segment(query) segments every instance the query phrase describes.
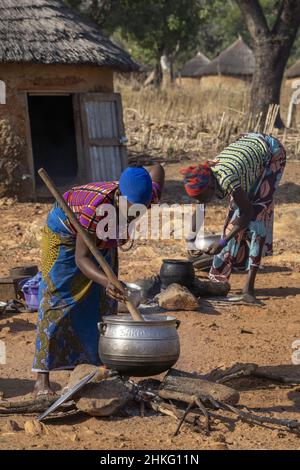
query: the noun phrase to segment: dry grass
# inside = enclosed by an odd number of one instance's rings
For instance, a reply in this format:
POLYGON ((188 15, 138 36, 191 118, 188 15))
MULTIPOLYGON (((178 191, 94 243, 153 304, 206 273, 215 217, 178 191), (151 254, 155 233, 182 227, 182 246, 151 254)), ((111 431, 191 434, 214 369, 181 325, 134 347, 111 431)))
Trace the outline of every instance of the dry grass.
MULTIPOLYGON (((228 81, 223 85, 210 87, 207 81, 204 87, 199 81, 195 81, 195 86, 181 86, 176 84, 168 89, 160 90, 149 87, 143 87, 136 79, 127 80, 118 76, 117 85, 117 90, 122 91, 125 121, 129 142, 130 155, 133 160, 138 158, 143 162, 143 158, 167 158, 171 161, 176 162, 181 159, 210 158, 219 150, 235 139, 242 132, 255 130, 260 121, 260 116, 249 116, 248 110, 250 88, 244 82, 239 85, 236 81, 232 87, 228 81)), ((300 137, 298 125, 294 128, 278 135, 284 140, 290 158, 298 158, 300 151, 300 137)), ((284 119, 286 116, 289 95, 288 91, 284 90, 281 112, 284 119)), ((269 124, 273 122, 269 114, 269 124)), ((267 122, 267 130, 270 127, 267 122)))

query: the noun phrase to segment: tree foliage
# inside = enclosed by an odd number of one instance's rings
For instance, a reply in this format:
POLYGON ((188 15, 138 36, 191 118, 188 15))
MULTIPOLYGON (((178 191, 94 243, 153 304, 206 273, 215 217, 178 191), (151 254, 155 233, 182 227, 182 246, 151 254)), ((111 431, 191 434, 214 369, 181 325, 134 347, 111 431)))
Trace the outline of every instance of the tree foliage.
MULTIPOLYGON (((251 46, 251 38, 246 27, 240 10, 235 0, 64 0, 68 5, 97 22, 101 29, 129 50, 133 57, 143 63, 154 64, 164 48, 174 54, 179 66, 191 57, 199 50, 212 59, 240 36, 251 46)), ((276 19, 282 0, 259 0, 270 28, 276 19)), ((300 58, 300 34, 298 34, 289 59, 289 65, 300 58)))

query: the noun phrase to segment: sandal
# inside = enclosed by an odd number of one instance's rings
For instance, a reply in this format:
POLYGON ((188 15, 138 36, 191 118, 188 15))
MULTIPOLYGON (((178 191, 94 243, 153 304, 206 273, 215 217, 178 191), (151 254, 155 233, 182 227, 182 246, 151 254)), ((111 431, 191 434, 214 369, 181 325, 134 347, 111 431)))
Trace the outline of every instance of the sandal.
POLYGON ((264 303, 258 299, 253 296, 249 294, 243 294, 236 296, 228 297, 228 302, 237 303, 242 302, 240 303, 245 303, 250 305, 259 306, 265 306, 265 303, 264 303))

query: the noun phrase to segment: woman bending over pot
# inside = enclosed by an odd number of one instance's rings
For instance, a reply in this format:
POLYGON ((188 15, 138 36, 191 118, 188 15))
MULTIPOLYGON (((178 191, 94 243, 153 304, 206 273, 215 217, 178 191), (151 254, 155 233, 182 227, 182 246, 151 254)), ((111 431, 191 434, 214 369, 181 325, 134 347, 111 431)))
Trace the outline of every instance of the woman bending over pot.
POLYGON ((186 192, 200 203, 207 204, 215 197, 222 199, 228 197, 230 201, 222 236, 219 241, 209 247, 207 254, 214 255, 212 267, 209 275, 210 279, 217 282, 228 283, 233 267, 249 271, 242 296, 235 298, 250 303, 258 302, 255 296, 255 280, 263 256, 272 255, 273 242, 274 196, 284 171, 286 163, 286 152, 279 140, 271 136, 258 133, 246 133, 226 148, 212 161, 182 170, 186 192))
MULTIPOLYGON (((48 215, 46 224, 43 230, 42 249, 42 279, 39 290, 40 301, 38 315, 36 348, 32 370, 38 374, 35 389, 36 395, 52 393, 49 378, 49 371, 64 369, 73 369, 76 365, 84 363, 99 365, 98 348, 99 335, 97 328, 97 324, 105 314, 115 313, 117 301, 124 300, 124 294, 111 284, 96 262, 83 240, 76 232, 64 212, 58 205, 54 204, 48 215)), ((120 210, 120 197, 124 196, 127 200, 128 205, 141 204, 146 208, 159 201, 164 182, 164 169, 159 165, 155 165, 150 172, 141 167, 127 168, 122 174, 119 182, 96 182, 72 188, 63 197, 85 230, 90 233, 103 256, 117 274, 118 264, 117 247, 127 241, 128 235, 127 225, 135 219, 125 215, 126 226, 124 236, 105 239, 98 236, 97 224, 103 220, 103 215, 99 215, 99 208, 105 204, 115 208, 117 226, 116 233, 118 233, 120 210)))

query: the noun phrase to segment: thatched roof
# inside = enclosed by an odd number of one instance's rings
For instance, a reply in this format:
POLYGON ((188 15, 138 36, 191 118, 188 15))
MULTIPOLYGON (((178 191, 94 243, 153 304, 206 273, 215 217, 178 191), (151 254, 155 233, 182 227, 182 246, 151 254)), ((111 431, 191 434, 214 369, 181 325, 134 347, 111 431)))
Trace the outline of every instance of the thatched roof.
POLYGON ((203 67, 201 67, 196 71, 194 76, 204 76, 202 75, 211 76, 217 75, 234 76, 249 76, 253 75, 255 64, 255 59, 252 51, 241 38, 240 38, 224 51, 209 64, 203 67))
POLYGON ((0 62, 15 63, 69 64, 105 66, 125 71, 137 70, 137 65, 128 54, 106 37, 102 36, 96 26, 84 20, 75 12, 66 6, 59 0, 0 0, 0 62))
POLYGON ((194 74, 196 74, 198 69, 202 68, 202 67, 207 65, 211 62, 205 55, 198 51, 197 55, 185 63, 183 67, 180 72, 180 76, 183 77, 191 77, 195 78, 198 76, 194 74))
POLYGON ((289 68, 288 69, 286 73, 286 78, 291 79, 295 78, 299 78, 300 76, 300 60, 298 60, 294 65, 289 68))

